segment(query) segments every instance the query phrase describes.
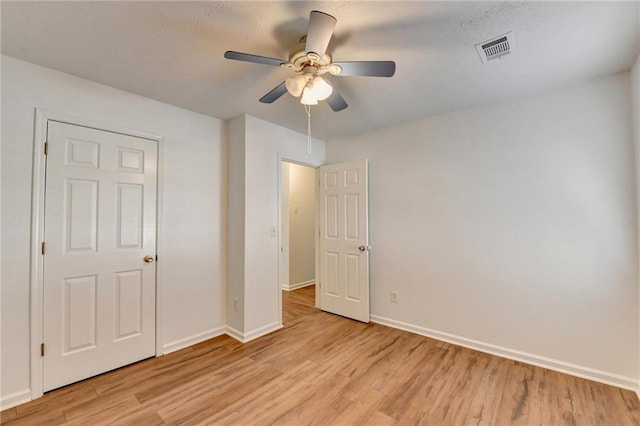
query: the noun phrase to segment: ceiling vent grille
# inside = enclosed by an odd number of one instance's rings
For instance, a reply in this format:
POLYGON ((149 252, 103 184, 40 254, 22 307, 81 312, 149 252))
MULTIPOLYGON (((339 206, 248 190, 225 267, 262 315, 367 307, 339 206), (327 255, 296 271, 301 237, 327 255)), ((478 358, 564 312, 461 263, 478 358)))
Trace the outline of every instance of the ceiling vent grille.
POLYGON ((515 47, 512 33, 508 31, 508 33, 495 37, 482 43, 480 43, 475 46, 482 62, 485 63, 490 60, 500 58, 513 52, 515 47))

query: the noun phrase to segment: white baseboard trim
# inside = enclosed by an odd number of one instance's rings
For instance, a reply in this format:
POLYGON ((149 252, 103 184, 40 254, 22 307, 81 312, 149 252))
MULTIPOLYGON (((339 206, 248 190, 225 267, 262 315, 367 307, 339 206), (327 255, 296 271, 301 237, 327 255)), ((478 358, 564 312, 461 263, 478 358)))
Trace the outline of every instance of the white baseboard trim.
POLYGON ((376 323, 446 342, 509 359, 526 363, 563 373, 630 390, 640 394, 639 381, 635 379, 561 361, 520 351, 510 349, 430 329, 375 315, 371 315, 370 320, 376 323))
POLYGON ((250 341, 258 338, 275 331, 280 329, 284 326, 279 322, 275 322, 246 333, 243 333, 229 326, 226 327, 226 334, 242 343, 246 343, 250 341))
POLYGON ((229 326, 227 326, 225 332, 228 336, 242 343, 244 343, 244 338, 242 333, 234 328, 229 326))
POLYGON ((306 281, 288 285, 284 284, 282 286, 282 290, 289 291, 297 290, 298 289, 313 285, 315 284, 315 280, 308 280, 310 281, 306 281))
POLYGON ((210 330, 191 336, 163 345, 163 354, 167 354, 187 347, 201 342, 221 335, 225 334, 226 326, 221 326, 210 330))
POLYGON ((28 402, 32 400, 31 395, 31 390, 28 388, 5 396, 3 395, 0 399, 0 411, 11 408, 24 403, 28 402))
POLYGON ((244 338, 245 343, 280 329, 284 326, 279 322, 277 321, 272 323, 254 330, 249 332, 245 333, 244 338))

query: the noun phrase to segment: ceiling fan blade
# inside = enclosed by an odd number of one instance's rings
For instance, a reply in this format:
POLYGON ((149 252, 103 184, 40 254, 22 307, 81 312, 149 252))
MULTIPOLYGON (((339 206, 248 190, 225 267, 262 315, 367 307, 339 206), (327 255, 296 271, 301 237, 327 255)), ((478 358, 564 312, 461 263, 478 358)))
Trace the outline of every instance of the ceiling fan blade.
POLYGON ((326 100, 329 105, 333 111, 337 112, 343 110, 349 106, 344 99, 337 90, 334 89, 331 95, 326 100))
POLYGON ((343 70, 338 74, 334 74, 337 76, 359 76, 382 77, 390 77, 394 75, 396 66, 394 61, 348 61, 344 62, 336 62, 331 65, 338 65, 343 70))
POLYGON ((321 58, 323 57, 332 36, 337 21, 336 18, 328 14, 318 11, 311 11, 310 15, 306 40, 305 53, 315 53, 321 58))
POLYGON ((263 64, 268 65, 279 66, 283 64, 289 63, 289 61, 280 59, 267 57, 256 55, 239 52, 231 51, 227 51, 224 55, 225 58, 229 59, 249 62, 263 64))
POLYGON ((281 84, 277 86, 258 100, 262 103, 272 103, 278 99, 287 92, 287 89, 284 81, 281 84))

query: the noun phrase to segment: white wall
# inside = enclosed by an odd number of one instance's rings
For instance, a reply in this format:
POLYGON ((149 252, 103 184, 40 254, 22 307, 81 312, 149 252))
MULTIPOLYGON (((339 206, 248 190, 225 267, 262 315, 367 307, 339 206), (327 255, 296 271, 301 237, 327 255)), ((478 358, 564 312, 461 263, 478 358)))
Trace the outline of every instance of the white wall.
MULTIPOLYGON (((640 54, 635 62, 631 72, 631 86, 632 106, 634 129, 635 166, 636 176, 636 191, 637 213, 637 220, 640 225, 640 54)), ((640 256, 638 259, 639 277, 638 286, 640 289, 640 256)), ((638 242, 640 248, 640 230, 639 228, 638 242)), ((639 15, 638 19, 640 23, 640 3, 639 6, 639 15)), ((640 348, 639 350, 639 357, 640 355, 640 348)))
MULTIPOLYGON (((234 282, 229 288, 228 298, 240 297, 240 292, 244 291, 244 299, 241 304, 239 311, 244 318, 243 328, 236 328, 236 337, 242 340, 249 340, 281 327, 280 294, 280 286, 278 280, 278 238, 271 236, 271 227, 278 227, 278 209, 280 163, 280 159, 290 160, 315 166, 324 163, 325 145, 323 141, 313 140, 311 153, 307 153, 307 143, 305 135, 250 116, 245 116, 231 121, 239 126, 230 126, 230 145, 236 143, 244 143, 244 159, 229 157, 228 167, 230 171, 240 164, 244 164, 244 205, 242 211, 234 211, 233 214, 244 218, 244 236, 233 234, 229 228, 229 240, 244 238, 244 256, 243 283, 234 282), (244 141, 237 128, 241 126, 244 120, 244 141)), ((237 196, 238 186, 229 184, 229 199, 237 196)), ((230 152, 236 148, 229 146, 230 152)), ((232 311, 232 305, 227 308, 232 311)))
POLYGON ((162 339, 168 351, 222 332, 225 324, 225 298, 226 243, 225 192, 226 184, 224 128, 222 121, 7 57, 2 57, 2 295, 1 398, 4 406, 28 399, 30 394, 29 309, 29 274, 32 161, 35 108, 43 108, 56 112, 158 135, 164 137, 163 193, 159 267, 162 272, 163 298, 162 339))
POLYGON ((570 87, 485 108, 447 114, 327 143, 328 163, 365 158, 370 160, 371 302, 372 319, 474 347, 634 388, 638 378, 638 260, 630 84, 628 72, 570 87), (399 304, 390 303, 390 290, 399 292, 399 304))
POLYGON ((228 128, 228 156, 227 160, 228 168, 228 244, 227 301, 227 324, 228 332, 236 337, 240 338, 237 334, 244 330, 244 313, 240 310, 240 306, 244 306, 244 275, 245 263, 244 259, 245 243, 245 220, 244 216, 245 202, 245 117, 242 116, 229 121, 228 128), (235 307, 234 299, 237 299, 238 308, 235 307))
POLYGON ((315 233, 316 225, 315 221, 316 215, 316 174, 314 168, 292 163, 289 168, 289 243, 290 254, 289 259, 290 287, 295 288, 300 284, 315 280, 315 233))

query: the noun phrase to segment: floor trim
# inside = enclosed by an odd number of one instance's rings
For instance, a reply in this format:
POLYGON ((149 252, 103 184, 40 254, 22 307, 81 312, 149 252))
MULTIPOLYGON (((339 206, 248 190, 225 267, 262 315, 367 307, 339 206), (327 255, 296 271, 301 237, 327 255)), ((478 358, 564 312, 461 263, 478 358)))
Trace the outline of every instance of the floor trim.
POLYGON ((245 332, 244 339, 245 343, 258 338, 275 331, 284 327, 280 322, 274 322, 267 325, 246 333, 245 332))
POLYGON ((226 334, 242 343, 246 343, 250 341, 258 338, 275 331, 284 327, 280 322, 274 322, 267 325, 246 333, 243 333, 229 326, 226 327, 226 334))
POLYGON ((31 395, 31 389, 27 388, 13 393, 5 396, 0 399, 0 411, 8 409, 24 403, 28 402, 32 400, 31 395))
POLYGON ((371 314, 370 321, 405 331, 487 353, 505 358, 530 364, 540 367, 594 381, 618 387, 637 392, 639 391, 638 380, 631 378, 602 371, 520 351, 510 349, 430 329, 371 314))
POLYGON ((228 336, 244 344, 244 340, 243 333, 230 326, 227 326, 225 332, 228 336))
POLYGON ((282 286, 282 290, 289 291, 293 291, 302 288, 314 285, 315 283, 315 279, 311 280, 310 280, 293 284, 285 285, 284 283, 282 286))
POLYGON ((225 334, 226 326, 221 326, 213 329, 184 338, 167 344, 163 346, 163 354, 167 354, 187 347, 201 342, 221 335, 225 334))

